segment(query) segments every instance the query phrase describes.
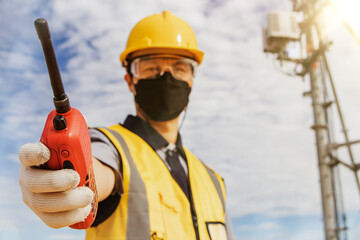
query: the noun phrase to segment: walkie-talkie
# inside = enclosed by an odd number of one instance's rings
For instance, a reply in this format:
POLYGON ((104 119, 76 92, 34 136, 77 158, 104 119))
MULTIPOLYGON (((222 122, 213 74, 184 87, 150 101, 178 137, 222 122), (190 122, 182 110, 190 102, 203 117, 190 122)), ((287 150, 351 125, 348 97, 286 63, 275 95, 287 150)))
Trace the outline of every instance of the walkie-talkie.
POLYGON ((35 27, 43 49, 49 74, 51 85, 53 90, 55 110, 51 111, 48 116, 40 141, 46 145, 50 149, 51 155, 50 160, 42 167, 53 170, 66 169, 74 169, 80 176, 80 182, 78 186, 88 186, 94 193, 94 198, 91 203, 92 207, 91 211, 84 222, 80 222, 70 226, 71 228, 80 229, 85 229, 91 226, 95 219, 98 205, 97 202, 97 195, 94 175, 92 167, 91 143, 88 128, 85 120, 81 113, 77 109, 70 107, 69 99, 65 93, 53 45, 51 39, 50 31, 46 19, 40 18, 35 20, 35 27))

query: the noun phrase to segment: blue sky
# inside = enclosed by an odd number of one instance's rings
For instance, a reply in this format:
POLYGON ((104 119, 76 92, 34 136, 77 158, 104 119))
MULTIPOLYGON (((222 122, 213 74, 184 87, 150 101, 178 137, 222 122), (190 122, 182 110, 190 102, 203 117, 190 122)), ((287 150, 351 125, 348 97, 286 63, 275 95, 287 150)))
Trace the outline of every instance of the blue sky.
MULTIPOLYGON (((250 240, 302 240, 323 239, 321 208, 314 134, 310 128, 313 122, 310 99, 301 97, 309 88, 309 80, 288 76, 279 71, 273 56, 266 56, 262 50, 262 27, 266 22, 266 13, 272 10, 291 10, 291 2, 287 0, 256 0, 252 1, 218 0, 181 1, 111 0, 102 1, 88 0, 23 1, 19 0, 1 0, 0 5, 0 21, 2 28, 0 35, 0 153, 2 163, 0 177, 0 239, 82 239, 84 232, 67 228, 56 230, 46 227, 22 202, 20 189, 17 182, 19 167, 17 152, 24 143, 38 141, 47 115, 53 108, 51 90, 41 47, 33 23, 37 17, 46 17, 49 23, 65 86, 72 105, 82 111, 90 126, 106 126, 123 121, 129 113, 134 114, 133 100, 123 79, 124 71, 121 67, 118 58, 125 46, 127 37, 133 25, 143 17, 167 9, 187 21, 193 28, 197 36, 199 46, 205 53, 205 59, 199 69, 191 96, 189 108, 182 130, 184 144, 225 178, 228 195, 228 205, 237 239, 250 240)), ((328 54, 330 64, 352 141, 360 138, 360 97, 359 67, 360 45, 343 26, 328 27, 329 39, 335 41, 328 54)), ((358 239, 360 232, 359 194, 356 189, 353 176, 345 169, 341 168, 345 208, 348 219, 348 240, 358 239)), ((355 157, 359 158, 359 148, 355 148, 355 157)), ((341 142, 341 131, 337 129, 336 133, 341 142)))

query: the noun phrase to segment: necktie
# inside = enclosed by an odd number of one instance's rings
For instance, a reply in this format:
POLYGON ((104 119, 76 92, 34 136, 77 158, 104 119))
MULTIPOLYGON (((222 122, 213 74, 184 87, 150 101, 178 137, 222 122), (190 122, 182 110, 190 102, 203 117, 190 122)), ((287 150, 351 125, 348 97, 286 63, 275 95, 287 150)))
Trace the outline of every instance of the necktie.
POLYGON ((169 149, 165 152, 166 158, 166 160, 170 167, 170 172, 173 177, 181 188, 187 197, 189 198, 189 194, 187 177, 183 168, 179 160, 179 158, 177 153, 175 150, 171 150, 169 149))

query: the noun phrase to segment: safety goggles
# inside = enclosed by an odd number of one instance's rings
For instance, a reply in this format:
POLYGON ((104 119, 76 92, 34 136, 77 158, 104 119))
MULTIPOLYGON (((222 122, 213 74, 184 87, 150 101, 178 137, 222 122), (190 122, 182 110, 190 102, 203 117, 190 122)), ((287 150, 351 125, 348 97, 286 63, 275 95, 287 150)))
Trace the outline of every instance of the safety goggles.
POLYGON ((137 78, 142 79, 150 79, 158 77, 163 75, 165 71, 169 71, 175 79, 186 81, 192 80, 195 76, 196 71, 198 66, 197 62, 191 59, 185 58, 164 57, 154 56, 149 57, 143 57, 134 59, 131 63, 130 68, 132 75, 137 78))

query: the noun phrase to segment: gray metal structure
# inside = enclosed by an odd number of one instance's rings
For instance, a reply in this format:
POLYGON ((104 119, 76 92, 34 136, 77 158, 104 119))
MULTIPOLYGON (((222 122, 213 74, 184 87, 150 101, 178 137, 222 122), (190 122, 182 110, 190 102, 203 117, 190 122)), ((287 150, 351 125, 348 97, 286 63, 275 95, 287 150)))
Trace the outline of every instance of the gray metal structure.
POLYGON ((360 168, 360 165, 355 162, 351 147, 352 144, 359 143, 360 141, 350 141, 339 102, 334 84, 325 53, 332 43, 324 41, 319 24, 320 16, 324 7, 328 7, 331 3, 327 0, 292 0, 293 4, 293 12, 301 15, 303 20, 299 25, 301 29, 298 41, 306 51, 305 58, 289 58, 286 51, 287 42, 295 40, 278 37, 266 36, 266 31, 264 31, 264 51, 268 53, 276 54, 278 61, 282 62, 286 61, 294 64, 294 75, 300 76, 309 81, 310 85, 310 91, 303 95, 311 97, 313 110, 314 124, 312 127, 315 133, 319 172, 322 206, 324 229, 324 233, 326 240, 347 240, 347 231, 345 212, 342 205, 342 195, 339 182, 340 180, 337 174, 338 168, 340 164, 351 170, 354 174, 357 186, 360 194, 360 183, 357 173, 360 168), (329 121, 329 109, 335 105, 339 120, 344 136, 345 142, 338 144, 334 138, 333 130, 329 121), (341 147, 346 147, 350 164, 337 158, 336 150, 341 147), (332 89, 329 94, 328 89, 332 89))

